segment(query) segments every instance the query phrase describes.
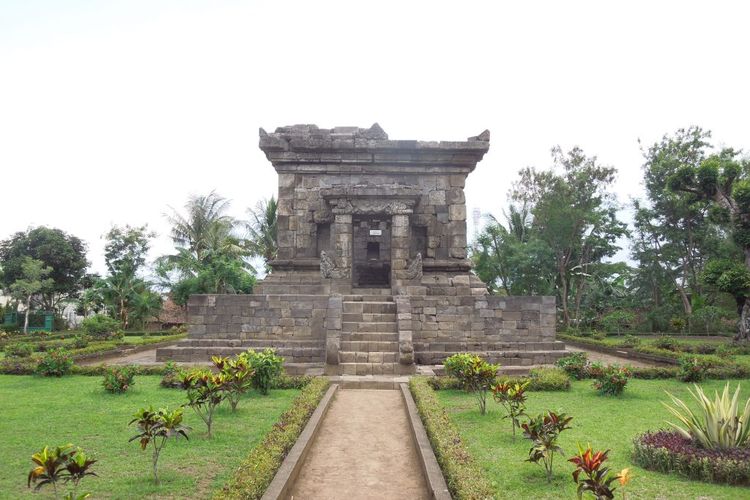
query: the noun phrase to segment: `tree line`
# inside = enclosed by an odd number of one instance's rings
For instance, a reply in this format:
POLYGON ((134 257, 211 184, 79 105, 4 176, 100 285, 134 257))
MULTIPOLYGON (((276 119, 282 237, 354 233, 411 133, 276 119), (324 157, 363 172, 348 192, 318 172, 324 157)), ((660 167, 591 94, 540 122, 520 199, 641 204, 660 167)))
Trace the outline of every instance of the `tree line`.
POLYGON ((551 167, 547 169, 528 168, 521 170, 509 193, 510 202, 501 217, 488 215, 488 222, 471 246, 475 272, 487 283, 491 293, 506 295, 556 295, 561 326, 573 330, 607 329, 612 331, 635 330, 646 332, 712 332, 736 330, 737 338, 748 339, 750 316, 750 161, 735 148, 713 148, 710 132, 695 126, 675 131, 643 150, 643 175, 646 198, 632 200, 629 207, 621 207, 613 193, 617 171, 575 147, 568 151, 553 147, 551 167), (625 240, 630 250, 630 261, 613 261, 625 240), (631 227, 622 220, 623 208, 632 210, 633 218, 631 227))
POLYGON ((117 319, 124 328, 142 327, 145 322, 158 316, 165 294, 182 307, 192 293, 251 293, 256 277, 252 259, 261 258, 266 266, 276 255, 276 199, 272 197, 247 210, 248 220, 240 220, 227 215, 230 201, 211 191, 208 195, 190 197, 181 212, 173 209, 166 217, 171 227, 170 236, 174 245, 174 252, 157 258, 152 264, 146 260, 155 233, 146 226, 113 226, 103 237, 105 241, 104 254, 106 273, 102 275, 87 272, 86 245, 81 239, 59 229, 42 226, 19 232, 0 242, 0 285, 12 300, 4 310, 17 310, 22 303, 25 312, 23 330, 27 329, 30 311, 43 311, 55 313, 59 329, 66 327, 62 314, 67 305, 75 304, 79 314, 85 316, 94 313, 105 314, 117 319))

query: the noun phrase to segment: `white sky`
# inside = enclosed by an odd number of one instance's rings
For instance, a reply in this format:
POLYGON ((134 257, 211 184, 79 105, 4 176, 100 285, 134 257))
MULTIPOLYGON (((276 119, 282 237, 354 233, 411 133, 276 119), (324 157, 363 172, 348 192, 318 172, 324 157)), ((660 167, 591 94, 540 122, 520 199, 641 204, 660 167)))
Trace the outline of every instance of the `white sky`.
POLYGON ((507 205, 506 194, 520 167, 548 165, 551 145, 578 146, 619 169, 618 196, 623 202, 641 193, 641 155, 637 139, 648 145, 676 129, 694 124, 713 130, 715 143, 750 149, 750 42, 746 33, 750 10, 745 2, 624 2, 563 2, 269 1, 147 1, 0 0, 0 240, 36 224, 59 227, 86 240, 94 270, 103 270, 101 235, 113 224, 147 224, 161 235, 154 245, 153 256, 172 251, 163 214, 172 206, 181 207, 189 194, 214 190, 233 200, 234 216, 276 191, 276 174, 257 146, 259 129, 299 123, 315 123, 322 127, 381 124, 392 139, 461 140, 490 128, 492 148, 467 181, 467 205, 498 214, 507 205))

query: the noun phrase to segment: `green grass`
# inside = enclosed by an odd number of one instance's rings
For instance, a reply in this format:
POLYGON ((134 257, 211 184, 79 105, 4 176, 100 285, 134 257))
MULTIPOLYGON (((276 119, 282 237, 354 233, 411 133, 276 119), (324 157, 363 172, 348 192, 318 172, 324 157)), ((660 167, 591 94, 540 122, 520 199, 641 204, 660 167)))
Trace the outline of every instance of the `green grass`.
POLYGON ((71 376, 58 379, 24 376, 0 375, 0 438, 6 458, 6 465, 0 477, 0 499, 37 498, 26 486, 26 476, 32 467, 31 454, 48 445, 71 443, 80 446, 98 461, 92 468, 100 477, 85 478, 79 491, 90 491, 93 498, 207 498, 228 480, 233 470, 272 427, 282 412, 288 408, 299 390, 275 390, 265 397, 252 393, 242 400, 236 414, 222 406, 215 417, 212 440, 205 438, 205 425, 191 409, 185 409, 185 423, 193 428, 189 440, 170 441, 163 450, 159 466, 162 485, 156 488, 152 483, 150 467, 150 451, 141 451, 136 442, 128 443, 128 439, 136 434, 134 427, 128 427, 132 414, 141 407, 150 405, 174 407, 186 401, 184 391, 159 387, 160 376, 138 376, 132 390, 122 395, 108 394, 102 389, 100 377, 71 376))
MULTIPOLYGON (((498 499, 546 499, 575 498, 575 486, 571 477, 574 466, 565 461, 577 451, 577 443, 589 443, 596 449, 611 449, 609 464, 615 472, 629 466, 635 477, 627 488, 627 499, 750 499, 750 488, 733 487, 692 481, 675 476, 646 471, 632 464, 630 458, 633 437, 647 430, 664 428, 667 411, 660 403, 666 399, 665 389, 682 398, 690 398, 686 389, 692 385, 670 380, 663 381, 631 380, 620 398, 599 396, 591 387, 591 381, 574 382, 570 392, 529 392, 528 414, 536 414, 548 409, 573 415, 573 429, 563 432, 560 442, 566 457, 555 457, 553 484, 547 484, 543 467, 525 461, 531 443, 519 434, 513 442, 508 420, 503 420, 499 405, 488 401, 488 415, 481 416, 472 396, 457 390, 438 391, 437 396, 446 407, 472 454, 486 472, 496 490, 498 499)), ((713 394, 713 389, 722 389, 725 381, 711 381, 701 384, 713 394)), ((750 397, 750 381, 741 381, 743 385, 742 393, 745 398, 750 397)), ((731 387, 735 387, 738 381, 730 381, 731 387)), ((617 498, 621 498, 621 491, 617 491, 617 498)))

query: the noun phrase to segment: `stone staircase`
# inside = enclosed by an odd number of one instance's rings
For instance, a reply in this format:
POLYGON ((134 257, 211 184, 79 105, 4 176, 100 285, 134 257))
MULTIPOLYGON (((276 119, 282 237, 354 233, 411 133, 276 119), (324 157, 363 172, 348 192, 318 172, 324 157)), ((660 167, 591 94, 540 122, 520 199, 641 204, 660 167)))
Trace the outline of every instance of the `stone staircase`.
POLYGON ((414 373, 414 366, 406 366, 399 364, 399 344, 396 311, 396 305, 389 289, 358 289, 352 294, 343 296, 342 332, 340 342, 338 374, 343 375, 392 375, 414 373))

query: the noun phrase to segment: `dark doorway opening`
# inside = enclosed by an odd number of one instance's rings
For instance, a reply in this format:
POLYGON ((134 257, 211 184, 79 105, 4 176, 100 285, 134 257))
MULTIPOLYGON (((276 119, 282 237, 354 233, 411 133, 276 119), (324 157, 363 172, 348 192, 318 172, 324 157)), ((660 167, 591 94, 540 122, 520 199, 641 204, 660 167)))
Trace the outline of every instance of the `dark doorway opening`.
POLYGON ((390 274, 391 268, 390 257, 390 245, 391 235, 390 218, 386 216, 362 216, 353 218, 353 266, 352 275, 354 287, 390 287, 390 274))

